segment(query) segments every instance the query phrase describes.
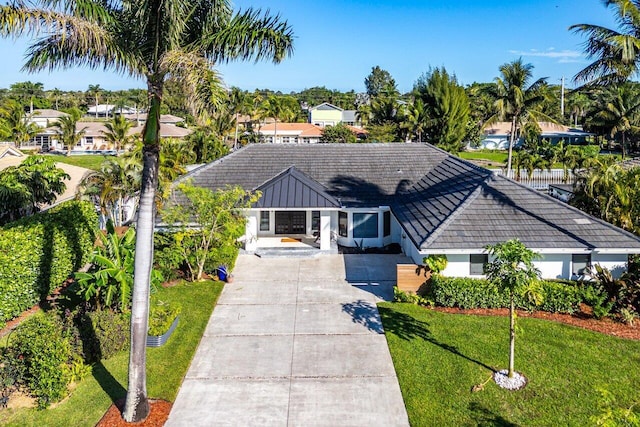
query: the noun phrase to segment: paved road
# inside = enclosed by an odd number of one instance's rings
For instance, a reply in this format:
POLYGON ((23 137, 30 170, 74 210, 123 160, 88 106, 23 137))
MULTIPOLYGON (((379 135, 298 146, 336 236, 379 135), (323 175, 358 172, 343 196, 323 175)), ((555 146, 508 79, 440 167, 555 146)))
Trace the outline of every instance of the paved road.
POLYGON ((406 257, 390 255, 326 255, 314 258, 260 258, 250 255, 240 255, 235 271, 235 281, 225 286, 172 409, 166 426, 408 426, 407 415, 375 303, 382 298, 391 298, 396 262, 409 262, 406 257))

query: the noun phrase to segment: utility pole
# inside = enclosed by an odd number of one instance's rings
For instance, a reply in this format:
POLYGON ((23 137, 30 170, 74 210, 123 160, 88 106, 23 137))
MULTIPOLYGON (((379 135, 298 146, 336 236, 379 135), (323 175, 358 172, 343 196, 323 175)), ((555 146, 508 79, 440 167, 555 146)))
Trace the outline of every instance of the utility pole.
POLYGON ((564 75, 561 79, 561 117, 564 118, 565 112, 564 94, 565 90, 565 79, 564 75))

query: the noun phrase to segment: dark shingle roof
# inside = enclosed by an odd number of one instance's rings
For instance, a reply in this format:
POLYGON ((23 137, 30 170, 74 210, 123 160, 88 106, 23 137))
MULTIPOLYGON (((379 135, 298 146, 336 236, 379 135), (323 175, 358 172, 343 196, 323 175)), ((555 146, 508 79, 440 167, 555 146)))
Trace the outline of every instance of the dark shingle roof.
POLYGON ((418 248, 425 250, 464 249, 479 249, 487 245, 518 237, 527 247, 538 249, 594 249, 599 248, 640 249, 640 238, 590 216, 549 196, 501 176, 496 175, 454 157, 449 157, 432 170, 393 205, 394 213, 418 248))
POLYGON ((341 204, 348 207, 367 206, 389 206, 399 192, 408 188, 428 171, 445 158, 447 154, 433 147, 414 144, 251 144, 219 160, 193 171, 184 177, 193 179, 195 185, 215 189, 230 185, 239 185, 247 190, 253 190, 291 166, 316 181, 326 189, 327 194, 341 199, 341 204))
POLYGON ((324 187, 292 166, 275 177, 255 189, 260 191, 262 195, 260 199, 253 206, 257 208, 333 208, 340 207, 340 202, 335 198, 327 193, 324 187))
MULTIPOLYGON (((197 185, 213 189, 238 184, 249 191, 261 187, 266 191, 268 186, 284 179, 303 182, 310 188, 316 185, 316 191, 340 201, 345 207, 366 207, 391 206, 394 214, 417 247, 424 250, 479 249, 486 245, 517 237, 529 247, 536 249, 640 249, 640 238, 590 216, 557 200, 446 153, 430 145, 418 144, 316 144, 298 145, 254 144, 185 175, 197 185)), ((287 207, 296 207, 300 201, 286 202, 287 207)), ((269 196, 275 198, 274 186, 269 196)))

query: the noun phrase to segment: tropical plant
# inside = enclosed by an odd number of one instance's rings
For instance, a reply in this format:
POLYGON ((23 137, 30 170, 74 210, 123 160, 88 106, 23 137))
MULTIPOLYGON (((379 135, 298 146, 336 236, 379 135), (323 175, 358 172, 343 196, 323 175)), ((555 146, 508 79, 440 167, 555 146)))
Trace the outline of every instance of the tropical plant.
POLYGON ((263 101, 261 106, 261 110, 263 117, 274 118, 274 132, 273 143, 276 143, 278 121, 282 121, 289 122, 294 120, 296 116, 296 111, 299 107, 296 99, 290 96, 282 96, 272 95, 263 101))
POLYGON ((425 138, 427 142, 440 147, 447 151, 454 153, 461 151, 464 138, 467 132, 467 125, 469 121, 470 107, 467 95, 463 87, 458 84, 455 75, 450 75, 444 68, 436 68, 421 76, 414 86, 414 94, 424 102, 427 119, 425 129, 425 138))
POLYGON ((198 127, 186 139, 188 147, 186 149, 187 152, 195 154, 192 162, 198 164, 211 162, 228 154, 229 152, 229 147, 223 143, 221 139, 212 133, 211 129, 204 127, 198 127))
POLYGON ((354 143, 358 141, 356 136, 352 130, 349 127, 342 123, 338 123, 337 125, 333 126, 325 126, 322 130, 322 134, 320 140, 321 143, 354 143))
POLYGON ((486 245, 486 251, 495 259, 486 265, 486 274, 489 281, 500 288, 508 291, 509 295, 510 330, 510 343, 508 377, 514 378, 514 366, 516 323, 515 294, 526 294, 538 303, 541 299, 541 294, 538 287, 540 273, 533 264, 536 254, 517 239, 513 239, 492 245, 486 245))
POLYGON ((610 138, 615 138, 618 134, 621 138, 621 144, 623 159, 626 155, 628 144, 629 134, 638 134, 640 131, 640 88, 630 83, 627 83, 616 86, 610 86, 600 92, 596 102, 596 108, 587 118, 587 126, 594 126, 607 132, 610 138))
POLYGON ((402 126, 403 127, 408 130, 410 137, 416 136, 420 144, 422 141, 422 137, 428 122, 428 117, 424 102, 419 98, 417 98, 407 107, 402 126))
POLYGON ((438 274, 446 268, 448 264, 448 260, 446 255, 440 254, 432 254, 423 258, 423 263, 429 271, 434 274, 438 274))
POLYGON ((57 167, 53 159, 45 156, 35 155, 30 156, 19 165, 6 168, 0 172, 0 223, 13 221, 18 218, 38 212, 42 206, 53 203, 59 195, 67 189, 64 180, 70 179, 69 175, 63 170, 57 167))
POLYGON ((94 103, 96 111, 95 112, 95 116, 96 120, 98 117, 98 113, 99 97, 103 90, 100 86, 99 84, 95 85, 89 85, 87 90, 87 94, 93 96, 95 102, 94 103))
POLYGON ((109 158, 102 163, 99 170, 84 176, 77 189, 77 197, 91 201, 100 208, 100 223, 105 225, 109 219, 116 226, 124 225, 128 213, 136 210, 138 194, 141 179, 142 165, 139 160, 129 157, 119 157, 117 158, 109 158))
POLYGON ((229 105, 229 110, 234 114, 235 124, 234 143, 233 148, 238 149, 239 125, 239 120, 241 115, 251 115, 253 111, 253 101, 251 96, 246 92, 237 87, 232 87, 230 94, 229 105))
POLYGON ((121 115, 117 115, 103 124, 107 130, 102 132, 106 141, 110 144, 109 145, 114 147, 117 154, 121 149, 125 149, 132 141, 132 137, 128 134, 133 125, 133 123, 125 118, 121 115))
POLYGON ((131 227, 121 236, 117 235, 114 225, 109 221, 106 228, 106 233, 99 233, 100 244, 96 249, 91 260, 93 265, 89 272, 76 272, 75 278, 79 286, 78 292, 86 301, 90 301, 100 310, 104 308, 110 308, 126 312, 129 308, 133 283, 133 266, 135 246, 135 230, 131 227))
POLYGON ((494 95, 496 99, 494 106, 496 112, 484 125, 494 124, 497 120, 506 120, 510 121, 509 149, 507 169, 507 175, 511 173, 513 147, 519 130, 530 119, 536 122, 541 120, 555 122, 552 118, 536 110, 536 106, 544 102, 547 87, 546 78, 541 78, 529 84, 532 77, 533 66, 529 64, 524 64, 521 58, 510 63, 503 64, 500 68, 502 76, 495 79, 495 91, 494 95))
POLYGON ((603 26, 590 24, 579 24, 573 25, 568 29, 575 33, 587 37, 584 47, 587 58, 595 60, 575 75, 574 80, 580 82, 588 82, 595 85, 605 85, 627 81, 638 72, 640 64, 640 3, 636 0, 603 0, 604 6, 612 8, 619 29, 610 29, 603 26))
POLYGON ((34 108, 34 100, 37 98, 42 98, 44 95, 44 88, 43 84, 39 82, 35 83, 30 81, 22 82, 15 83, 10 86, 10 91, 15 94, 21 105, 29 104, 29 114, 32 115, 34 108))
POLYGON ((68 114, 57 119, 53 126, 57 129, 59 141, 65 146, 67 147, 67 155, 70 155, 72 149, 79 143, 86 132, 86 126, 79 130, 78 130, 77 125, 78 121, 81 116, 81 112, 76 109, 70 109, 68 114))
POLYGON ((208 99, 217 77, 211 68, 214 63, 238 59, 268 59, 279 62, 292 52, 292 30, 281 18, 249 8, 235 15, 229 1, 188 0, 106 2, 94 0, 57 1, 40 0, 32 7, 16 1, 0 7, 0 33, 4 36, 42 34, 29 48, 25 68, 30 71, 88 65, 112 69, 146 79, 150 103, 148 115, 142 134, 144 159, 136 242, 135 279, 132 314, 132 339, 127 398, 123 418, 130 422, 139 421, 147 416, 149 408, 146 392, 146 338, 148 318, 149 282, 152 265, 155 191, 157 187, 160 144, 160 112, 164 83, 170 77, 182 84, 193 105, 201 111, 217 103, 217 99, 208 99))
POLYGON ((205 266, 214 248, 237 247, 237 239, 244 234, 246 222, 243 210, 248 208, 261 196, 257 193, 250 193, 239 187, 235 187, 216 191, 194 186, 189 180, 176 186, 176 190, 184 195, 187 201, 183 204, 173 203, 165 208, 161 213, 163 219, 170 229, 174 243, 180 249, 183 260, 187 266, 192 281, 201 279, 205 270, 205 266), (200 225, 196 230, 187 225, 194 222, 200 225))
POLYGON ((14 100, 6 100, 0 108, 0 135, 14 142, 18 148, 33 138, 38 132, 38 126, 30 122, 31 115, 26 115, 22 104, 14 100))

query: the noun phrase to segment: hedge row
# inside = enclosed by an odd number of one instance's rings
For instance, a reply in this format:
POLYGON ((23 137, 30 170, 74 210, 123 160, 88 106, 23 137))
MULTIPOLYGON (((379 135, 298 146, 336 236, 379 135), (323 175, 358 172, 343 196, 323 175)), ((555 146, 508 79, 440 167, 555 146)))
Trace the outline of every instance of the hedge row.
POLYGON ((0 229, 0 327, 6 321, 15 317, 22 312, 45 298, 72 273, 82 267, 88 260, 93 248, 98 221, 97 214, 93 205, 87 202, 70 201, 62 204, 50 210, 6 225, 0 229))
MULTIPOLYGON (((427 287, 424 297, 438 306, 455 307, 466 309, 477 308, 500 308, 509 306, 509 297, 507 291, 501 291, 493 284, 485 279, 446 277, 436 275, 431 278, 430 283, 427 287)), ((537 306, 523 296, 517 295, 515 301, 518 308, 528 310, 536 309, 550 312, 565 313, 574 313, 579 309, 579 305, 583 300, 583 291, 577 284, 548 281, 542 281, 541 288, 543 299, 542 305, 537 306)))

